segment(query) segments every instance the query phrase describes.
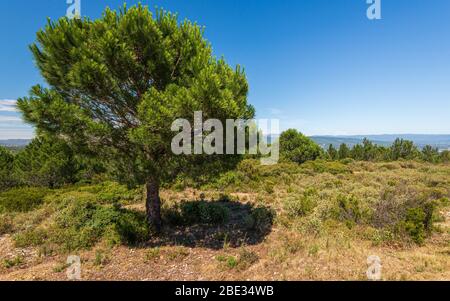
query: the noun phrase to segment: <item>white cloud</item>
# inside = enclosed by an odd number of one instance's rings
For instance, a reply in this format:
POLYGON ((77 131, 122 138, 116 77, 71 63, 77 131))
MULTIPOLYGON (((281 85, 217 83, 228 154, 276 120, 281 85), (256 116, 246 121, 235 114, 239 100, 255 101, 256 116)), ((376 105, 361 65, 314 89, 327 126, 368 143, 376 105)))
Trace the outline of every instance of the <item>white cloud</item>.
POLYGON ((21 118, 17 116, 1 116, 0 114, 0 123, 11 122, 18 122, 22 123, 23 122, 22 118, 21 118))
POLYGON ((35 136, 34 134, 34 130, 31 128, 26 128, 18 129, 20 128, 4 129, 0 128, 0 140, 13 139, 31 139, 35 136))
POLYGON ((15 112, 17 111, 16 102, 18 101, 14 100, 0 99, 0 112, 15 112))

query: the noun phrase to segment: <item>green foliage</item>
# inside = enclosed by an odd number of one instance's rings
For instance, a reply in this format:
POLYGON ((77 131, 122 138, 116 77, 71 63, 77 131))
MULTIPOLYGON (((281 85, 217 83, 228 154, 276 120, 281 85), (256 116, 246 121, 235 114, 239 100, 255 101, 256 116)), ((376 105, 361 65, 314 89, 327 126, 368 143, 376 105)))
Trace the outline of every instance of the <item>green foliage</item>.
POLYGON ((254 264, 259 261, 259 258, 257 254, 244 248, 242 248, 239 254, 239 257, 232 256, 220 255, 216 257, 216 260, 220 262, 222 266, 228 269, 238 269, 242 271, 247 269, 254 264))
POLYGON ((14 235, 13 239, 14 237, 15 246, 19 248, 23 248, 32 246, 34 247, 41 246, 48 242, 50 237, 50 236, 49 232, 45 229, 39 228, 31 228, 33 229, 28 229, 15 235, 14 235))
POLYGON ((337 175, 338 174, 343 174, 350 173, 352 172, 350 168, 343 163, 339 161, 334 161, 328 162, 330 161, 315 160, 317 161, 311 161, 307 162, 302 165, 302 169, 308 171, 306 170, 311 170, 315 173, 329 173, 337 175))
POLYGON ((406 219, 400 225, 410 236, 416 244, 423 244, 426 234, 425 230, 426 214, 422 208, 408 208, 406 219))
POLYGON ((221 189, 223 189, 236 185, 242 181, 241 174, 238 173, 234 171, 229 171, 220 176, 218 180, 217 181, 217 187, 221 189))
MULTIPOLYGON (((234 168, 243 156, 201 155, 184 155, 174 154, 172 147, 174 121, 182 118, 194 124, 194 112, 202 111, 203 120, 216 119, 225 124, 227 119, 252 119, 255 114, 254 108, 247 103, 248 85, 245 74, 239 65, 233 69, 222 59, 215 59, 210 44, 204 39, 201 27, 187 20, 179 22, 176 15, 160 9, 155 14, 141 4, 129 8, 125 5, 118 12, 107 8, 101 17, 95 20, 62 18, 55 22, 49 21, 45 27, 37 33, 37 41, 30 47, 37 65, 48 87, 34 86, 31 90, 29 97, 18 99, 17 104, 26 122, 33 124, 39 134, 62 138, 80 154, 92 156, 102 161, 114 179, 129 186, 146 185, 152 193, 146 199, 151 207, 159 206, 159 189, 161 185, 175 179, 182 173, 188 176, 203 178, 234 168)), ((148 220, 157 232, 161 230, 160 210, 148 211, 148 220)), ((193 130, 184 124, 183 132, 193 130)))
POLYGON ((16 183, 13 173, 14 160, 14 156, 10 151, 5 148, 1 146, 0 147, 0 191, 1 191, 14 186, 16 183))
POLYGON ((353 195, 345 196, 347 195, 338 195, 337 200, 337 207, 334 213, 336 218, 341 221, 345 222, 348 227, 350 228, 355 224, 361 223, 366 214, 362 208, 361 201, 353 195))
POLYGON ((272 227, 274 218, 275 218, 276 214, 274 210, 271 210, 265 207, 253 207, 250 213, 244 220, 245 225, 248 229, 257 231, 261 233, 265 233, 272 227))
POLYGON ((440 151, 436 148, 431 147, 433 146, 427 145, 422 149, 422 153, 421 154, 424 161, 432 163, 437 163, 441 160, 439 152, 440 151))
POLYGON ((39 227, 27 230, 14 236, 15 243, 17 247, 36 246, 55 244, 60 249, 67 251, 86 249, 93 247, 97 243, 103 240, 112 245, 119 244, 129 244, 134 245, 146 241, 149 237, 148 229, 144 215, 134 211, 123 209, 118 206, 102 205, 91 201, 81 200, 71 200, 71 201, 60 203, 57 211, 50 226, 45 228, 39 227))
POLYGON ((445 163, 449 163, 450 161, 450 151, 448 150, 441 152, 440 156, 440 160, 445 163))
POLYGON ((14 188, 7 191, 0 193, 0 212, 26 212, 35 209, 43 203, 45 196, 50 192, 46 189, 40 188, 14 188))
POLYGON ((32 186, 46 186, 52 188, 61 186, 68 184, 75 183, 77 174, 82 168, 73 151, 66 143, 60 140, 41 137, 35 139, 23 150, 17 154, 14 163, 15 174, 22 184, 32 186))
POLYGON ((232 256, 218 255, 216 258, 216 260, 223 264, 226 268, 231 269, 232 269, 236 268, 238 264, 238 260, 236 257, 232 256))
POLYGON ((336 149, 331 143, 328 148, 327 152, 329 159, 333 160, 337 160, 339 157, 338 151, 336 149))
POLYGON ((92 247, 97 242, 104 238, 106 238, 110 244, 137 244, 143 242, 147 239, 149 234, 147 228, 145 217, 141 214, 115 206, 104 206, 89 202, 83 202, 78 201, 70 203, 66 208, 59 212, 55 219, 57 227, 62 230, 61 235, 62 243, 66 244, 66 249, 73 250, 92 247))
POLYGON ((291 129, 282 133, 280 137, 280 155, 282 159, 294 162, 301 164, 311 160, 315 160, 323 155, 323 150, 313 141, 309 138, 300 133, 296 129, 291 129))
POLYGON ((130 184, 145 183, 151 176, 157 182, 177 176, 179 170, 189 171, 189 167, 194 168, 214 162, 225 168, 227 162, 237 160, 232 156, 222 157, 214 156, 175 156, 171 150, 171 141, 174 135, 171 129, 172 122, 180 118, 185 118, 193 123, 193 111, 203 111, 203 119, 251 119, 254 115, 254 109, 247 104, 248 86, 245 75, 239 67, 232 69, 223 59, 217 60, 212 54, 211 46, 203 37, 203 29, 188 21, 179 22, 176 15, 160 10, 152 14, 148 8, 139 5, 117 11, 107 9, 99 19, 70 20, 63 18, 55 22, 49 22, 37 35, 37 41, 31 47, 37 65, 49 87, 34 86, 29 97, 18 99, 18 105, 26 121, 35 125, 39 132, 59 137, 63 137, 81 153, 92 154, 108 163, 108 167, 118 180, 130 184))
POLYGON ((219 225, 227 222, 230 216, 230 210, 222 204, 218 203, 214 203, 203 201, 196 201, 194 202, 183 202, 174 206, 174 207, 169 209, 165 214, 165 218, 167 219, 169 223, 176 225, 193 225, 200 224, 215 225, 219 225))
POLYGON ((18 266, 22 265, 24 263, 24 259, 22 256, 18 255, 11 259, 4 259, 3 262, 3 266, 7 269, 9 269, 18 266))
POLYGON ((427 162, 434 163, 445 162, 446 153, 444 152, 440 154, 438 150, 429 145, 424 147, 420 152, 411 140, 396 139, 393 144, 389 147, 380 146, 375 144, 368 139, 364 139, 362 144, 357 144, 351 150, 346 144, 342 144, 337 152, 331 145, 328 151, 328 157, 333 160, 351 158, 360 161, 386 161, 409 160, 414 160, 421 159, 427 162))
POLYGON ((417 148, 412 141, 405 140, 401 139, 396 139, 390 149, 390 159, 395 161, 400 159, 411 160, 419 157, 419 152, 417 148))
POLYGON ((340 160, 346 159, 349 158, 351 153, 349 147, 344 143, 340 145, 338 152, 338 156, 340 160))
POLYGON ((284 201, 284 209, 289 217, 294 218, 305 216, 311 213, 317 205, 317 191, 313 189, 307 189, 300 198, 292 197, 289 198, 284 201))

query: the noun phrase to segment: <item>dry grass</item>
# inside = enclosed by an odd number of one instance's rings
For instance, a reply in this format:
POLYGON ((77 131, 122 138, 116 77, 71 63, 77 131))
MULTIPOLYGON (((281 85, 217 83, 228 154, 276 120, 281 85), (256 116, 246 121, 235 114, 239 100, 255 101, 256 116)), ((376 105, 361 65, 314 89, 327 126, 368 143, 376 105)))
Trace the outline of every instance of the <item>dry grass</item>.
MULTIPOLYGON (((367 256, 376 255, 381 258, 383 280, 450 280, 450 204, 444 200, 450 198, 450 165, 433 165, 411 162, 376 163, 356 162, 345 166, 350 172, 317 172, 304 167, 288 166, 267 168, 259 166, 253 174, 256 178, 251 179, 244 174, 239 182, 219 188, 213 184, 199 189, 188 188, 180 192, 169 189, 162 192, 166 209, 183 200, 197 200, 203 192, 206 199, 218 199, 226 192, 235 201, 243 205, 266 206, 276 211, 276 217, 270 230, 253 241, 243 237, 235 243, 228 242, 225 234, 233 232, 244 209, 237 207, 228 225, 203 227, 197 226, 187 229, 182 234, 202 231, 215 234, 219 247, 208 243, 191 245, 178 239, 176 232, 183 230, 174 226, 165 230, 174 237, 168 241, 152 239, 148 244, 134 247, 121 246, 111 247, 101 242, 94 249, 76 252, 82 259, 82 278, 88 280, 349 280, 366 280, 367 256), (352 195, 360 201, 362 212, 373 210, 386 191, 392 191, 394 201, 403 201, 415 196, 423 196, 430 199, 442 200, 438 208, 440 218, 436 225, 439 230, 428 236, 422 245, 418 245, 407 239, 394 238, 367 222, 357 222, 351 225, 333 215, 338 195, 352 195), (315 205, 311 212, 300 216, 288 215, 285 199, 299 199, 310 189, 315 190, 314 199, 315 205)), ((66 280, 64 264, 68 254, 46 252, 38 247, 34 248, 16 249, 11 234, 0 235, 0 258, 2 262, 21 256, 21 264, 0 267, 0 280, 66 280)), ((14 217, 12 228, 19 230, 25 226, 32 227, 49 222, 50 212, 45 207, 29 213, 30 220, 22 213, 14 217)), ((145 210, 142 203, 127 200, 126 208, 141 211, 145 210)))

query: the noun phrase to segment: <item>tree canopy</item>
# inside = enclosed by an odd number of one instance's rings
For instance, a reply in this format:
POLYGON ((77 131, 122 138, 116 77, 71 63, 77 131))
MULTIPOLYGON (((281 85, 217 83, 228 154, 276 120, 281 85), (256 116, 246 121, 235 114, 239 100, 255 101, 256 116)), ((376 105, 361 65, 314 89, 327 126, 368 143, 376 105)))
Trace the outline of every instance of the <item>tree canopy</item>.
POLYGON ((294 129, 289 129, 280 135, 280 153, 282 159, 287 160, 298 163, 303 163, 307 161, 314 160, 318 158, 323 155, 323 151, 320 146, 310 139, 301 133, 294 129))
MULTIPOLYGON (((202 111, 204 119, 251 119, 254 115, 254 110, 247 102, 248 84, 243 70, 238 66, 233 70, 224 60, 213 57, 210 44, 203 38, 203 29, 189 21, 179 22, 176 15, 160 10, 154 14, 146 7, 140 5, 129 8, 124 7, 118 11, 106 9, 102 17, 96 20, 63 18, 55 22, 49 21, 45 28, 37 33, 37 41, 31 47, 37 66, 49 87, 34 86, 29 96, 17 100, 26 121, 36 126, 38 134, 52 135, 64 140, 79 153, 90 153, 107 162, 120 181, 129 184, 147 184, 147 214, 150 223, 159 231, 161 225, 159 191, 161 181, 175 177, 180 171, 217 161, 217 156, 175 156, 171 151, 171 141, 174 135, 171 130, 171 125, 178 117, 193 121, 193 111, 202 111)), ((221 156, 222 162, 235 160, 234 156, 221 156)))

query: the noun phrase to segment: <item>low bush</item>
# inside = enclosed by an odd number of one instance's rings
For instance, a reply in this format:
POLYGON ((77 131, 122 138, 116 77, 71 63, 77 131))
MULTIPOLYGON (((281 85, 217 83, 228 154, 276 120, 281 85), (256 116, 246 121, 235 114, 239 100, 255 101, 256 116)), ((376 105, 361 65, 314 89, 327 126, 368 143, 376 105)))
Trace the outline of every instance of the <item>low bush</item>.
POLYGON ((307 189, 300 198, 296 197, 290 197, 284 201, 284 209, 289 217, 294 218, 301 216, 305 216, 311 213, 317 205, 317 191, 313 189, 307 189))
POLYGON ((412 240, 416 243, 420 245, 424 242, 425 238, 432 233, 433 229, 433 225, 436 205, 435 202, 427 202, 421 206, 423 207, 408 208, 407 210, 405 219, 398 223, 398 229, 403 232, 406 232, 412 240))
POLYGON ((183 202, 180 204, 176 204, 175 206, 164 211, 164 217, 170 224, 177 225, 193 225, 198 224, 217 225, 225 223, 228 221, 230 214, 230 210, 222 204, 218 203, 202 201, 195 201, 193 202, 183 202))
POLYGON ((424 211, 420 208, 410 208, 408 210, 406 220, 402 221, 399 226, 402 230, 406 231, 415 243, 422 244, 425 238, 425 227, 424 225, 425 215, 424 211))
POLYGON ((49 236, 49 232, 45 229, 37 228, 33 228, 35 229, 29 229, 19 233, 14 236, 15 246, 21 248, 32 246, 34 247, 44 245, 47 241, 48 243, 49 236))
POLYGON ((237 269, 242 271, 247 269, 254 264, 259 261, 259 256, 255 253, 244 248, 240 250, 240 252, 238 257, 232 256, 220 255, 216 257, 216 260, 224 267, 231 270, 232 269, 237 269))
POLYGON ((148 239, 149 235, 147 224, 144 215, 140 213, 120 208, 119 206, 102 205, 89 201, 72 200, 72 201, 59 205, 59 210, 55 215, 51 224, 45 228, 39 227, 21 232, 14 236, 15 243, 17 247, 38 246, 48 244, 54 244, 64 251, 71 251, 91 248, 97 243, 103 240, 112 245, 119 244, 127 244, 134 245, 143 242, 148 239))
POLYGON ((330 161, 316 160, 314 161, 309 161, 301 165, 302 169, 307 172, 311 171, 315 173, 326 173, 335 174, 333 175, 341 174, 352 173, 352 171, 350 167, 343 163, 339 161, 330 161))
POLYGON ((374 227, 381 229, 387 229, 395 232, 399 239, 406 236, 410 238, 417 244, 422 244, 427 236, 431 234, 434 229, 433 225, 436 221, 438 217, 436 208, 442 203, 438 200, 434 200, 434 197, 425 190, 421 190, 410 186, 401 185, 396 187, 389 187, 382 192, 380 201, 375 206, 371 222, 374 227))
POLYGON ((357 224, 361 223, 368 213, 363 210, 361 202, 359 199, 352 195, 338 195, 337 200, 337 205, 334 211, 334 215, 339 221, 343 222, 350 228, 357 224))
POLYGON ((0 194, 0 212, 27 212, 32 210, 36 208, 42 204, 45 196, 49 193, 49 189, 39 188, 14 188, 0 194))
POLYGON ((144 241, 149 238, 148 227, 143 214, 136 212, 120 208, 119 206, 107 206, 89 202, 73 202, 56 216, 56 225, 61 231, 63 244, 73 240, 76 243, 72 246, 68 245, 68 249, 78 249, 91 247, 97 242, 103 238, 107 239, 110 244, 136 244, 144 241))
POLYGON ((245 217, 244 222, 248 229, 258 231, 262 233, 266 232, 272 227, 275 216, 275 211, 269 209, 265 207, 256 207, 252 208, 250 214, 245 217))
POLYGON ((4 259, 3 262, 3 266, 7 269, 9 269, 18 266, 22 265, 24 263, 24 259, 22 256, 18 255, 11 259, 4 259))

